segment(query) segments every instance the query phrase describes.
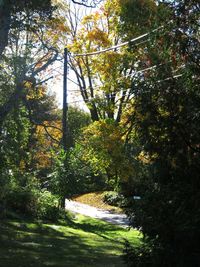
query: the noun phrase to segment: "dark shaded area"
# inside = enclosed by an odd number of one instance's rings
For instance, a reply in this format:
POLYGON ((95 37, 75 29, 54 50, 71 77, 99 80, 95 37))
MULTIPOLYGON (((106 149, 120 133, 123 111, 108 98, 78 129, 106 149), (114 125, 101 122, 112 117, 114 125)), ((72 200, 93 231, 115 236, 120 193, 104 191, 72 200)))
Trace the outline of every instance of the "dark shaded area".
POLYGON ((102 246, 90 246, 84 238, 70 231, 70 228, 64 233, 58 230, 59 227, 64 227, 68 226, 74 229, 81 230, 95 234, 103 238, 102 243, 105 238, 110 239, 106 236, 106 232, 113 231, 113 226, 106 225, 102 224, 98 225, 88 223, 77 223, 70 219, 66 222, 62 222, 56 226, 52 224, 45 225, 39 222, 32 223, 27 220, 7 221, 2 221, 0 227, 1 234, 0 235, 1 242, 0 243, 0 249, 1 253, 0 266, 13 267, 20 263, 21 267, 30 266, 40 266, 38 267, 51 266, 101 266, 101 259, 104 258, 103 262, 108 264, 108 266, 124 266, 119 263, 119 258, 109 253, 115 246, 115 242, 113 238, 113 245, 107 244, 102 244, 102 246), (105 248, 109 252, 105 256, 105 248))

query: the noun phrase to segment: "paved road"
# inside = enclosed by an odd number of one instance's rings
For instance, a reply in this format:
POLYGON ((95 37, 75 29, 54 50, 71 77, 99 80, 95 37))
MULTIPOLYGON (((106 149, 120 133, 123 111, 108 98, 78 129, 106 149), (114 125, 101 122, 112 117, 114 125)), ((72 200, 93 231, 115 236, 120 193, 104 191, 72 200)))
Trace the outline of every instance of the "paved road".
POLYGON ((68 210, 77 213, 87 216, 103 220, 114 224, 128 227, 129 223, 129 221, 126 215, 124 214, 119 214, 113 213, 110 211, 108 211, 100 209, 84 204, 74 201, 66 199, 65 202, 65 206, 66 210, 68 210))

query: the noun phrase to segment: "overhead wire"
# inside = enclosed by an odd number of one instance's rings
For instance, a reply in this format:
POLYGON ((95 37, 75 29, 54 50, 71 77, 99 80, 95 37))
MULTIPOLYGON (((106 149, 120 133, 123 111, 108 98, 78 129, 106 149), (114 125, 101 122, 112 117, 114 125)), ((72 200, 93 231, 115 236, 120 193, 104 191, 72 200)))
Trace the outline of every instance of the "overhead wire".
MULTIPOLYGON (((134 73, 130 75, 126 75, 125 78, 129 77, 133 77, 132 78, 138 74, 143 73, 147 71, 148 71, 158 68, 156 67, 161 67, 161 66, 169 64, 172 61, 170 61, 166 63, 157 64, 159 65, 154 65, 150 67, 144 69, 138 70, 140 71, 132 72, 134 73)), ((185 67, 184 63, 183 65, 182 65, 177 69, 174 71, 172 72, 174 73, 181 69, 185 67)), ((68 91, 70 92, 81 92, 81 90, 79 89, 75 89, 73 90, 68 91)), ((92 88, 93 89, 100 89, 101 87, 101 85, 98 85, 92 88)), ((78 86, 79 86, 79 84, 75 82, 69 78, 68 78, 69 80, 78 86)), ((90 92, 89 89, 82 89, 82 91, 86 91, 90 92)), ((118 91, 121 92, 121 91, 122 90, 118 91)))
MULTIPOLYGON (((97 55, 109 51, 120 48, 121 47, 134 43, 139 40, 143 39, 144 37, 148 36, 153 33, 165 27, 163 26, 161 26, 149 32, 136 37, 130 40, 117 45, 112 46, 98 51, 88 52, 90 53, 74 54, 71 53, 72 58, 73 57, 80 57, 97 55)), ((136 75, 137 74, 154 69, 157 67, 164 65, 165 64, 158 64, 160 65, 155 65, 138 71, 133 73, 132 77, 136 75)), ((71 104, 81 102, 91 102, 94 98, 94 100, 98 99, 94 97, 87 100, 78 100, 70 102, 68 103, 71 104)), ((176 75, 171 77, 169 77, 161 81, 157 81, 160 82, 168 80, 175 78, 181 77, 182 75, 181 73, 180 75, 176 75)), ((73 79, 67 78, 67 79, 69 80, 78 86, 80 85, 72 80, 73 79)), ((81 92, 81 90, 71 90, 68 92, 81 92)), ((148 40, 145 40, 135 45, 142 44, 148 40)), ((121 90, 118 92, 122 92, 125 90, 121 90)), ((86 89, 82 90, 84 91, 88 90, 86 89)), ((126 89, 127 92, 130 89, 126 89)), ((100 86, 96 87, 94 88, 100 88, 98 87, 100 86)))
MULTIPOLYGON (((183 74, 179 74, 174 76, 168 77, 162 80, 158 80, 157 83, 159 83, 170 80, 179 78, 183 76, 183 74)), ((83 100, 85 99, 80 100, 72 101, 67 104, 72 104, 82 102, 89 102, 87 103, 94 101, 92 100, 97 100, 97 97, 94 97, 89 99, 83 100)), ((124 92, 129 90, 132 88, 128 88, 128 89, 121 90, 118 92, 116 93, 124 92)), ((99 98, 99 100, 103 100, 105 99, 106 101, 106 98, 99 98)))
POLYGON ((130 40, 117 45, 112 46, 98 51, 89 52, 89 53, 76 54, 72 54, 73 57, 78 57, 91 56, 96 55, 107 52, 112 50, 117 49, 124 46, 131 44, 147 36, 154 32, 155 32, 165 27, 163 26, 161 26, 149 32, 136 37, 130 40))

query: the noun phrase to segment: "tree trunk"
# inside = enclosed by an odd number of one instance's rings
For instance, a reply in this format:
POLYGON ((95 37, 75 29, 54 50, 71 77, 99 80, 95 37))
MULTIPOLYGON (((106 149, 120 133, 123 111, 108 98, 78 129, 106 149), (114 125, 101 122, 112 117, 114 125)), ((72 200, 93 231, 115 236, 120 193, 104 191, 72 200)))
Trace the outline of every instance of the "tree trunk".
POLYGON ((99 121, 99 118, 98 113, 95 105, 94 107, 90 109, 90 113, 91 115, 92 121, 99 121))
POLYGON ((8 34, 10 29, 11 19, 11 13, 9 7, 2 4, 1 6, 0 4, 0 59, 4 50, 8 43, 8 34))

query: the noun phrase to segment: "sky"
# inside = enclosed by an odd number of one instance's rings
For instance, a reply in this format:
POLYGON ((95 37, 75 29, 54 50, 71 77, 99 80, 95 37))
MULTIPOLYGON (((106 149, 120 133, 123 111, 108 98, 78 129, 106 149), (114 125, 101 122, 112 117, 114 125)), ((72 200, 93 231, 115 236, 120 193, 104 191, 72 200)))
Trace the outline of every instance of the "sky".
MULTIPOLYGON (((63 62, 57 62, 53 64, 52 72, 53 74, 53 78, 47 83, 49 91, 56 94, 56 99, 60 108, 62 108, 63 96, 63 62)), ((77 84, 76 86, 77 80, 76 82, 76 77, 73 71, 69 69, 68 72, 67 91, 67 101, 69 105, 77 106, 87 112, 89 112, 89 111, 84 102, 79 92, 76 91, 80 89, 79 88, 77 84), (75 90, 76 92, 73 91, 75 90)), ((83 11, 79 14, 87 14, 95 11, 97 9, 93 8, 88 8, 76 4, 72 4, 71 0, 54 0, 55 4, 64 1, 69 2, 72 6, 72 11, 74 7, 75 8, 79 8, 83 11)))
MULTIPOLYGON (((63 98, 63 62, 55 62, 53 66, 54 71, 53 72, 53 77, 48 83, 48 89, 50 93, 54 93, 56 95, 56 99, 59 107, 62 108, 63 98)), ((75 106, 87 112, 88 112, 88 109, 85 104, 82 98, 82 97, 78 91, 79 89, 78 85, 74 84, 76 83, 76 79, 75 75, 72 70, 68 70, 68 75, 66 76, 70 79, 67 80, 67 101, 69 105, 75 106)))

